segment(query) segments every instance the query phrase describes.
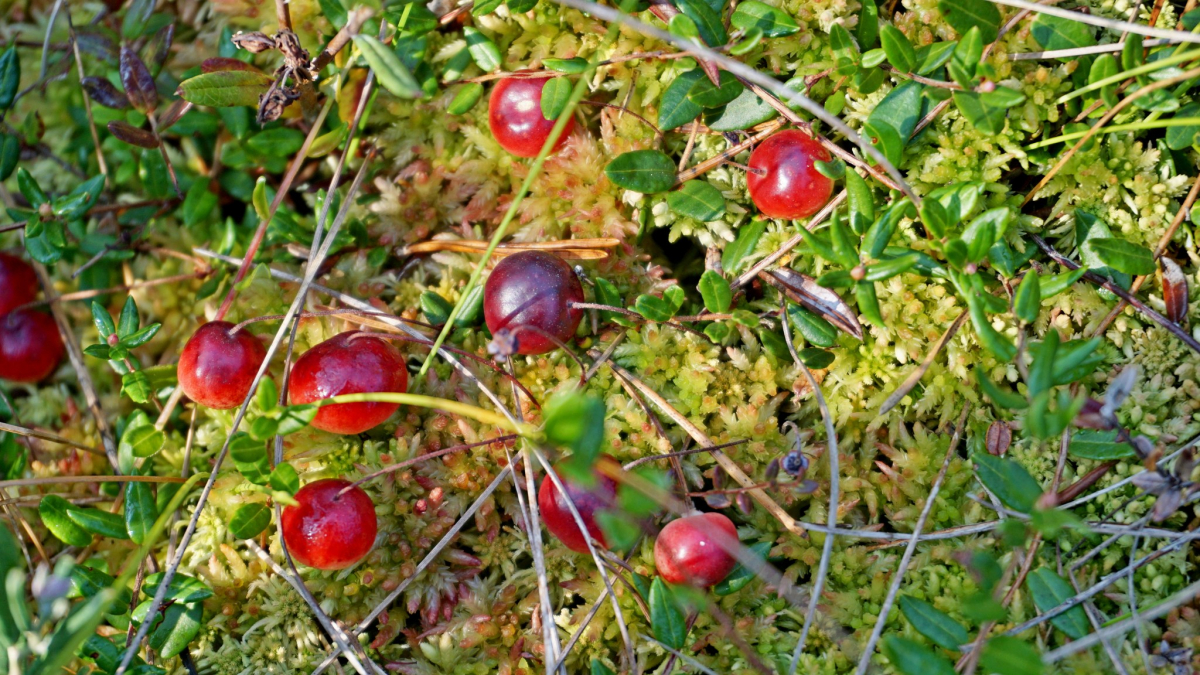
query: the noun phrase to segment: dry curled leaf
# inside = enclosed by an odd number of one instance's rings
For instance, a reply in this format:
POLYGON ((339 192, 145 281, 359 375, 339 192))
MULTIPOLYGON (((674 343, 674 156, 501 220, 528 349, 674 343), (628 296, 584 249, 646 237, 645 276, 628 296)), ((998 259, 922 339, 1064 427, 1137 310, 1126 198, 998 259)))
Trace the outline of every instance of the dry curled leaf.
POLYGON ((266 34, 256 31, 248 33, 240 31, 232 36, 231 40, 236 47, 256 54, 275 48, 275 40, 266 34))
POLYGON ((1171 259, 1163 256, 1160 260, 1160 268, 1166 317, 1172 322, 1181 325, 1185 322, 1188 313, 1189 295, 1189 287, 1187 278, 1178 264, 1171 259))
POLYGON ((837 293, 816 283, 815 279, 787 268, 768 270, 759 273, 760 278, 776 288, 790 300, 819 315, 840 330, 860 340, 864 337, 857 316, 837 293))
POLYGON ((1001 456, 1005 455, 1012 442, 1012 432, 1008 422, 996 421, 991 424, 988 429, 986 435, 986 448, 989 454, 996 456, 1001 456))
POLYGON ((153 111, 157 105, 158 97, 154 80, 149 70, 139 56, 127 47, 122 46, 120 56, 120 77, 129 101, 138 112, 149 113, 153 111))
POLYGON ((82 78, 82 84, 86 92, 91 99, 102 106, 115 109, 123 109, 128 108, 130 104, 125 95, 106 79, 99 77, 89 77, 82 78))
POLYGON ((108 129, 115 137, 124 142, 129 144, 148 149, 152 149, 157 148, 159 144, 158 140, 153 133, 132 126, 122 121, 118 120, 109 122, 108 129))

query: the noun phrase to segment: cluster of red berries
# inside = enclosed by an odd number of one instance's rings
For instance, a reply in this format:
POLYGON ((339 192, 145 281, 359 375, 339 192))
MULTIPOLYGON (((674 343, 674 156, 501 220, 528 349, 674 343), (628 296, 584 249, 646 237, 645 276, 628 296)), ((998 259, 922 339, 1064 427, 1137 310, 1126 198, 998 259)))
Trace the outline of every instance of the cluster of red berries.
POLYGON ((56 369, 64 354, 64 346, 54 319, 47 314, 28 308, 16 309, 35 300, 39 282, 32 267, 19 258, 0 252, 0 379, 26 383, 33 383, 43 380, 56 369))
MULTIPOLYGON (((830 200, 834 182, 818 171, 815 162, 831 162, 831 153, 811 136, 799 130, 791 129, 776 133, 757 146, 750 156, 747 183, 751 199, 761 213, 771 218, 788 219, 806 218, 815 214, 830 200)), ((556 121, 544 118, 541 106, 542 91, 548 79, 507 78, 497 81, 489 100, 489 127, 497 142, 510 153, 523 158, 536 157, 549 136, 556 121)), ((553 150, 560 149, 574 126, 574 119, 569 119, 553 150)))
MULTIPOLYGON (((657 573, 668 583, 710 587, 725 578, 735 568, 736 560, 728 549, 738 541, 736 528, 730 518, 718 513, 700 513, 670 521, 657 536, 654 549, 657 573)), ((591 486, 585 486, 559 475, 566 492, 565 496, 548 474, 541 484, 538 497, 539 510, 548 530, 571 550, 581 553, 588 553, 588 537, 606 549, 608 545, 596 521, 596 513, 616 508, 617 482, 611 475, 620 473, 619 464, 611 456, 603 455, 597 460, 591 486), (572 502, 587 530, 587 535, 580 529, 570 509, 572 502)))

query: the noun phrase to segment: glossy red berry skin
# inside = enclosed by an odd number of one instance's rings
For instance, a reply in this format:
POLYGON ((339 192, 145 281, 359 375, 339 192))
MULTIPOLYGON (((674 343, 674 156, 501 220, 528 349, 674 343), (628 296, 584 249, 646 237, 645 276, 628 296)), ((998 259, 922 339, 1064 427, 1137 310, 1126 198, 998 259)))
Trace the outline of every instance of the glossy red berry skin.
POLYGON ((212 409, 232 409, 241 405, 249 393, 255 377, 266 355, 265 347, 257 338, 244 329, 231 334, 234 325, 224 321, 213 321, 200 326, 189 339, 181 352, 177 370, 179 383, 185 394, 195 402, 212 409))
MULTIPOLYGON (((617 482, 610 477, 598 471, 594 472, 595 482, 589 487, 568 479, 560 472, 555 471, 566 488, 566 495, 558 489, 549 475, 544 478, 539 490, 538 503, 540 515, 548 530, 568 548, 578 553, 590 553, 584 533, 578 526, 569 508, 568 497, 578 511, 592 539, 607 548, 602 532, 595 520, 595 514, 600 511, 613 508, 616 502, 617 482)), ((607 462, 611 466, 620 467, 613 458, 603 454, 596 462, 607 462)))
POLYGON ((21 309, 0 317, 0 379, 26 383, 36 383, 46 378, 56 369, 64 354, 64 346, 56 323, 50 315, 30 309, 21 309))
MULTIPOLYGON (((547 120, 542 113, 541 104, 542 90, 549 78, 506 78, 498 81, 492 91, 489 101, 489 126, 494 137, 505 150, 519 157, 532 158, 537 157, 557 120, 547 120)), ((574 126, 574 119, 570 118, 555 145, 554 150, 561 148, 574 126)))
POLYGON ((806 218, 816 213, 829 201, 833 188, 833 181, 817 171, 814 161, 831 161, 832 157, 828 150, 810 136, 798 130, 791 129, 778 132, 768 138, 754 149, 749 159, 750 170, 747 174, 747 184, 752 201, 762 214, 772 218, 791 219, 806 218))
MULTIPOLYGON (((309 349, 294 363, 289 384, 289 400, 293 405, 311 403, 343 394, 365 393, 406 392, 408 377, 404 358, 393 345, 379 338, 368 336, 353 331, 340 334, 309 349)), ((326 405, 319 410, 311 424, 315 428, 337 434, 350 435, 364 432, 382 423, 400 407, 398 403, 364 402, 326 405)))
POLYGON ((38 286, 38 280, 32 267, 18 257, 0 252, 0 316, 7 314, 17 307, 33 301, 36 297, 38 286))
POLYGON ((350 485, 348 481, 337 479, 323 479, 305 485, 295 495, 298 505, 284 508, 281 515, 281 528, 285 542, 292 556, 304 565, 323 570, 340 570, 355 564, 368 554, 374 544, 377 533, 377 521, 373 502, 361 488, 354 487, 339 496, 340 491, 350 485))
POLYGON ((493 335, 503 329, 514 332, 517 342, 518 353, 525 355, 544 354, 557 348, 558 344, 535 330, 521 329, 522 326, 532 326, 564 342, 573 338, 583 316, 583 310, 573 307, 570 303, 584 301, 583 289, 579 279, 570 265, 555 255, 541 251, 523 251, 502 259, 490 274, 484 289, 484 311, 486 324, 493 335))
POLYGON ((728 517, 718 513, 704 513, 677 519, 667 524, 659 534, 655 543, 655 562, 658 573, 667 583, 709 587, 721 581, 732 571, 736 564, 736 559, 721 546, 719 533, 723 533, 733 542, 737 541, 736 527, 728 517))

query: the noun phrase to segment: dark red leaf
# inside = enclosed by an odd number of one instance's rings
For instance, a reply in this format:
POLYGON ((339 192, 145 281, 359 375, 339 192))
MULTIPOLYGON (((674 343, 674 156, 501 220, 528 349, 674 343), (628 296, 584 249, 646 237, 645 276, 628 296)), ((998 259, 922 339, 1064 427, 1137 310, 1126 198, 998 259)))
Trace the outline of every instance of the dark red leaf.
POLYGON ((132 126, 122 121, 111 121, 108 125, 109 131, 116 137, 126 143, 140 147, 150 149, 157 148, 159 144, 153 133, 132 126))
POLYGON ((202 73, 208 73, 231 70, 240 70, 252 72, 261 73, 261 70, 254 66, 234 58, 222 57, 212 57, 204 60, 201 65, 201 69, 202 73))
POLYGON ((141 112, 146 113, 152 112, 155 108, 158 100, 156 87, 151 73, 139 56, 127 47, 122 45, 120 56, 120 75, 127 97, 134 108, 141 112))
POLYGON ((172 23, 158 30, 155 34, 146 44, 141 51, 142 59, 148 66, 153 74, 157 74, 160 70, 168 55, 172 44, 176 25, 172 23))
POLYGON ((99 77, 85 77, 82 81, 83 87, 92 100, 101 105, 109 108, 120 109, 128 108, 130 104, 125 95, 106 79, 99 77))

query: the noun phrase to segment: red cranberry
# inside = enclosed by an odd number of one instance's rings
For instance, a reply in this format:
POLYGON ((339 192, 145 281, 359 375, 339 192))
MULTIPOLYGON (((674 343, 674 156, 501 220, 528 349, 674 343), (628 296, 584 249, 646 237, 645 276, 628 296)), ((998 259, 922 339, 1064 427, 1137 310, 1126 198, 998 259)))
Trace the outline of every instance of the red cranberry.
POLYGON ((32 267, 18 257, 0 252, 0 316, 7 314, 17 307, 33 301, 38 289, 38 280, 32 267))
POLYGON ((177 371, 179 383, 184 393, 195 402, 213 409, 231 409, 241 405, 249 393, 257 372, 266 356, 265 348, 259 340, 244 329, 231 334, 233 324, 223 321, 214 321, 200 326, 189 339, 181 352, 177 371))
POLYGON ((366 556, 374 544, 377 532, 377 521, 372 500, 361 488, 353 487, 342 495, 338 492, 352 484, 342 479, 323 479, 305 485, 295 495, 298 505, 284 508, 281 515, 281 528, 284 540, 292 556, 304 565, 323 570, 338 570, 351 566, 366 556))
POLYGON ((668 583, 710 587, 723 579, 735 568, 736 560, 719 542, 721 532, 732 542, 737 542, 737 529, 728 517, 718 513, 704 513, 677 519, 667 524, 659 534, 655 543, 655 562, 658 573, 668 583))
POLYGON ((485 285, 484 298, 485 323, 493 334, 505 328, 515 334, 518 353, 526 355, 544 354, 555 349, 559 345, 538 331, 542 331, 564 342, 572 338, 583 316, 583 311, 574 307, 569 303, 584 301, 582 285, 570 265, 555 255, 540 251, 523 251, 502 259, 491 273, 485 285), (523 330, 522 326, 530 326, 539 330, 523 330))
POLYGON ((54 371, 64 355, 64 346, 56 323, 50 315, 28 309, 21 309, 0 317, 0 378, 22 383, 35 383, 44 379, 54 371))
MULTIPOLYGON (((588 487, 568 479, 555 470, 566 489, 566 497, 557 487, 549 475, 545 477, 539 489, 538 505, 541 516, 548 530, 568 548, 579 553, 589 553, 585 535, 576 522, 570 510, 567 497, 575 505, 591 537, 603 547, 608 547, 601 530, 595 521, 596 512, 615 506, 617 482, 599 471, 594 472, 595 483, 588 487)), ((597 461, 619 466, 613 458, 603 454, 597 461)))
MULTIPOLYGON (((557 121, 545 119, 541 107, 541 97, 547 78, 506 78, 498 81, 491 93, 489 103, 489 125, 493 135, 502 147, 512 154, 526 158, 532 158, 538 155, 557 121)), ((568 120, 554 148, 559 149, 565 142, 574 125, 574 118, 568 120)))
MULTIPOLYGON (((389 392, 404 393, 407 389, 407 372, 403 356, 392 344, 379 338, 362 335, 353 331, 340 334, 307 350, 293 365, 289 387, 289 399, 292 404, 311 403, 343 394, 389 392)), ((356 434, 364 432, 382 423, 399 408, 399 403, 363 402, 326 405, 320 409, 311 423, 313 427, 336 434, 356 434)))
POLYGON ((792 129, 782 131, 771 136, 754 149, 750 157, 747 183, 752 201, 762 214, 772 218, 795 219, 812 216, 829 201, 833 188, 832 180, 818 172, 814 164, 817 160, 829 162, 832 158, 828 150, 811 137, 801 131, 792 129))

